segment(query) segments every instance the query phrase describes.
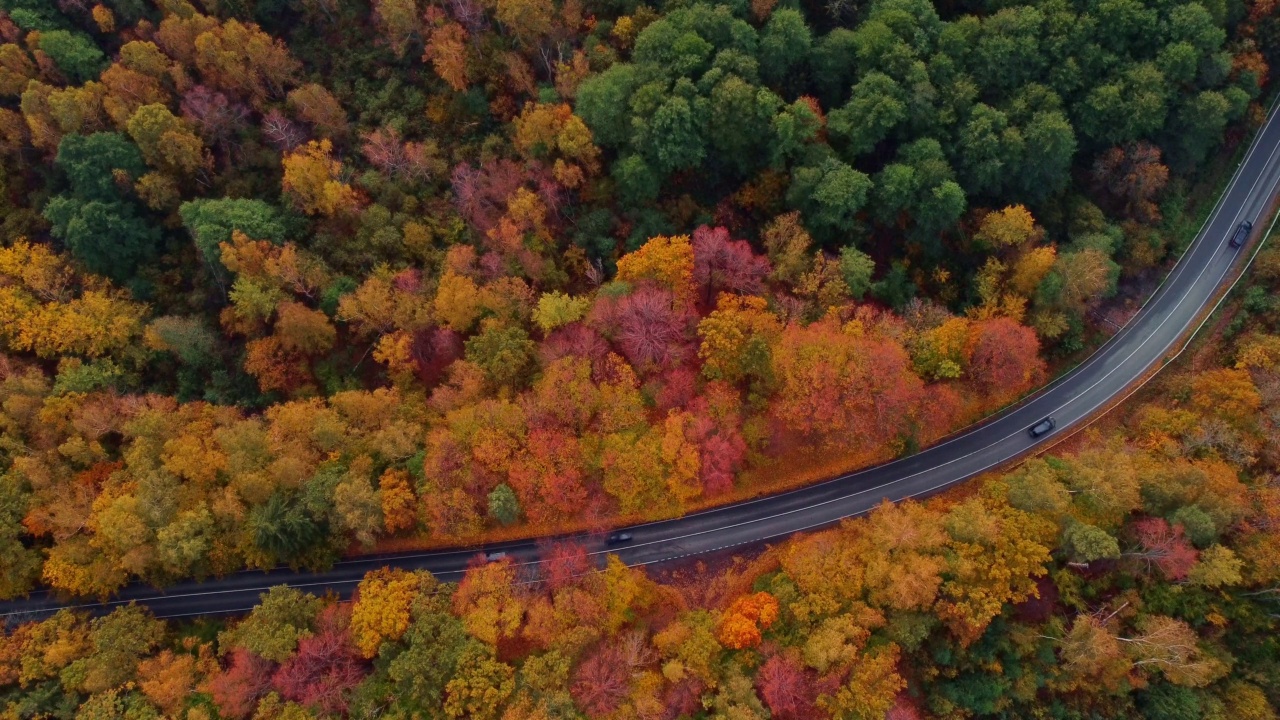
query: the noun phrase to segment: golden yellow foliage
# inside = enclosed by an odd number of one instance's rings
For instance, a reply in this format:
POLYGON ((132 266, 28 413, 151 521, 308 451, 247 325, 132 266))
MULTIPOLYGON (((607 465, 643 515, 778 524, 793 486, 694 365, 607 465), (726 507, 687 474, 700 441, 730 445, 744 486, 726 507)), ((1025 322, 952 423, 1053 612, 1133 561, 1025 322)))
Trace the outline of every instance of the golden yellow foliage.
POLYGON ((354 210, 359 202, 355 192, 348 184, 341 181, 342 163, 332 158, 332 143, 327 139, 319 141, 311 141, 285 156, 283 160, 283 188, 306 214, 332 216, 354 210))
POLYGON ((698 333, 701 340, 698 352, 699 358, 703 360, 703 374, 710 379, 722 379, 733 383, 742 379, 750 368, 747 347, 752 340, 758 338, 767 346, 772 344, 781 331, 781 324, 775 315, 768 310, 766 299, 759 297, 723 293, 717 298, 717 308, 698 324, 698 333))
POLYGON ((396 568, 380 568, 365 575, 358 588, 356 599, 353 604, 350 628, 353 641, 364 657, 373 658, 383 642, 398 640, 408 628, 411 620, 410 609, 414 600, 423 589, 423 577, 415 573, 396 568))
POLYGON ((1013 270, 1008 283, 1014 291, 1026 297, 1031 296, 1044 278, 1052 268, 1056 260, 1057 254, 1056 247, 1052 246, 1031 248, 1015 262, 1013 270))
POLYGON ((76 298, 69 286, 75 276, 61 260, 42 246, 34 246, 20 239, 10 247, 0 249, 0 337, 10 349, 34 353, 41 357, 53 357, 70 354, 98 357, 120 353, 133 346, 142 332, 142 320, 146 313, 146 306, 130 301, 93 276, 83 276, 81 280, 85 290, 76 298))
POLYGON ((987 213, 980 222, 977 237, 999 247, 1018 246, 1030 240, 1034 241, 1042 235, 1043 231, 1035 225, 1035 219, 1023 205, 1012 205, 1000 210, 987 213))
POLYGON ((689 301, 693 294, 692 280, 694 260, 692 245, 688 236, 658 236, 648 240, 642 247, 619 258, 617 277, 619 281, 634 283, 643 280, 650 280, 672 291, 678 299, 689 301))

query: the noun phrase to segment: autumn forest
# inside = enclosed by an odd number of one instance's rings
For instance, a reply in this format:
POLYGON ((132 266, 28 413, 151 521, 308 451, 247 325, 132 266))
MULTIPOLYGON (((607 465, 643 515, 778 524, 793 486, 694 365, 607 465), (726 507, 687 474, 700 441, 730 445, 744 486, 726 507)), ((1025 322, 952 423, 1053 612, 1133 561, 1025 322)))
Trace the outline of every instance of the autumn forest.
MULTIPOLYGON (((586 531, 673 517, 912 453, 1020 398, 1102 342, 1182 251, 1270 102, 1269 67, 1280 59, 1280 14, 1271 0, 497 0, 0 0, 0 600, 45 589, 67 598, 107 598, 131 582, 158 586, 261 567, 325 568, 347 555, 586 531)), ((591 558, 575 543, 546 543, 542 564, 478 563, 459 584, 390 568, 368 575, 351 603, 277 587, 246 617, 163 622, 139 608, 13 619, 0 635, 0 718, 263 720, 340 717, 504 720, 909 718, 1275 718, 1280 702, 1280 302, 1280 254, 1267 250, 1201 351, 1085 441, 922 503, 908 503, 736 558, 649 572, 591 558)))

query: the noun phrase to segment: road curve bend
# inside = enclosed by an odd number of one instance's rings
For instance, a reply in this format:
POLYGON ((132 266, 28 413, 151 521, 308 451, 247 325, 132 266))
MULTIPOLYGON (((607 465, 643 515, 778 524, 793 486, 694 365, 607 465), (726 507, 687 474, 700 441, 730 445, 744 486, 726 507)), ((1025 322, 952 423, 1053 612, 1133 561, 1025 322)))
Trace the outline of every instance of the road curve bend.
MULTIPOLYGON (((915 455, 792 491, 625 529, 634 539, 607 549, 600 538, 583 538, 592 554, 614 553, 629 565, 648 565, 770 539, 824 526, 867 512, 881 502, 927 496, 1018 457, 1076 426, 1114 399, 1168 356, 1233 272, 1240 251, 1228 246, 1228 238, 1242 220, 1257 222, 1275 199, 1280 180, 1280 125, 1272 111, 1196 239, 1140 312, 1084 363, 1002 414, 915 455), (1026 429, 1049 415, 1056 419, 1056 429, 1034 440, 1026 429)), ((456 580, 478 552, 504 552, 522 565, 538 562, 534 540, 460 549, 367 556, 340 561, 329 571, 310 573, 283 569, 240 572, 223 578, 186 582, 160 589, 132 584, 108 602, 74 602, 40 591, 24 599, 0 603, 0 619, 39 616, 65 607, 101 612, 132 601, 148 606, 159 618, 246 612, 270 586, 285 584, 319 594, 330 590, 347 598, 366 572, 384 566, 427 570, 444 580, 456 580)))

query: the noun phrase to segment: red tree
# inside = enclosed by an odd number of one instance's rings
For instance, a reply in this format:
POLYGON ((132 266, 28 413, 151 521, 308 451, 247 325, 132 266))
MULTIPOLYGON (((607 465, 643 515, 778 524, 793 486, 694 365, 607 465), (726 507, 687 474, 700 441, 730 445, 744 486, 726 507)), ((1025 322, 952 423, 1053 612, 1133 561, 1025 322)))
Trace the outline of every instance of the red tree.
POLYGON ((389 126, 363 135, 362 152, 371 164, 383 172, 403 180, 413 181, 427 179, 439 169, 439 161, 425 143, 403 142, 398 131, 389 126))
POLYGON ((553 331, 539 347, 540 359, 544 367, 563 357, 574 356, 585 358, 591 361, 594 379, 598 379, 605 366, 605 361, 609 352, 609 346, 602 336, 595 330, 579 322, 575 322, 561 327, 553 331))
POLYGON ((454 331, 447 328, 427 328, 414 333, 410 353, 417 377, 428 388, 433 387, 442 380, 449 365, 463 356, 463 343, 460 335, 454 331))
POLYGON ((528 518, 535 524, 548 524, 567 517, 580 514, 589 499, 589 492, 584 482, 583 462, 578 440, 564 430, 537 428, 528 433, 527 452, 513 462, 508 474, 511 487, 515 491, 528 518))
POLYGON ((1184 536, 1184 531, 1182 525, 1172 526, 1163 518, 1143 518, 1133 523, 1132 528, 1140 549, 1125 555, 1144 562, 1149 572, 1153 566, 1158 569, 1167 580, 1174 581, 1184 579, 1196 562, 1198 553, 1184 536))
POLYGON ((746 444, 738 431, 729 431, 710 435, 702 442, 701 467, 700 473, 705 495, 712 496, 726 492, 732 488, 735 475, 741 468, 746 456, 746 444))
POLYGON ((502 159, 488 162, 478 168, 466 163, 460 164, 454 169, 451 178, 456 204, 460 214, 480 232, 485 233, 493 227, 505 211, 507 201, 513 193, 525 183, 525 173, 519 165, 509 160, 502 159))
POLYGON ((657 409, 664 414, 669 410, 686 406, 696 397, 698 390, 698 373, 694 370, 685 366, 680 366, 663 373, 659 379, 660 385, 656 399, 657 409))
POLYGON ((348 692, 362 681, 366 673, 364 665, 347 632, 348 607, 335 605, 324 609, 317 621, 317 630, 314 635, 299 640, 297 653, 278 669, 271 680, 284 698, 301 703, 326 714, 340 714, 346 711, 348 692))
POLYGON ((1035 384, 1044 375, 1044 364, 1039 355, 1039 342, 1033 330, 1007 318, 996 318, 979 324, 976 330, 969 370, 972 380, 988 392, 1009 396, 1017 395, 1035 384))
POLYGON ((275 664, 243 648, 234 648, 231 653, 227 668, 214 676, 208 683, 208 689, 219 709, 219 713, 222 717, 240 720, 250 717, 257 705, 257 701, 269 691, 275 664))
POLYGON ((712 304, 717 292, 724 290, 745 294, 758 293, 771 268, 767 258, 755 255, 747 241, 731 240, 727 229, 722 227, 710 228, 704 225, 699 227, 692 235, 692 245, 694 253, 694 282, 700 290, 703 303, 708 306, 712 304))
POLYGON ((886 713, 885 720, 921 720, 922 716, 909 695, 904 692, 900 692, 897 697, 894 706, 886 713))
POLYGON ((250 110, 244 104, 228 100, 224 94, 211 89, 204 85, 195 85, 184 94, 181 104, 181 111, 184 118, 191 122, 203 138, 211 145, 227 140, 232 134, 248 120, 250 110))
POLYGON ((774 654, 761 667, 756 679, 761 698, 772 713, 775 720, 808 720, 819 715, 816 705, 816 676, 804 668, 794 654, 774 654))
POLYGON ((667 687, 663 694, 664 711, 661 720, 677 720, 678 718, 690 716, 702 708, 701 699, 703 688, 699 681, 691 677, 686 677, 685 679, 667 687))
POLYGON ((1093 177, 1096 183, 1114 196, 1126 214, 1141 222, 1152 224, 1160 222, 1161 214, 1155 200, 1168 183, 1168 168, 1163 164, 1159 147, 1145 142, 1135 142, 1123 148, 1113 148, 1100 155, 1093 166, 1093 177))
POLYGON ((685 313, 675 308, 673 295, 665 290, 650 286, 641 288, 619 301, 617 309, 617 328, 615 338, 629 361, 637 367, 647 365, 668 366, 679 362, 688 353, 688 319, 685 313))
POLYGON ((547 542, 541 552, 541 562, 548 586, 553 591, 576 584, 591 571, 592 567, 584 545, 571 541, 547 542))
POLYGON ((571 693, 578 705, 591 717, 603 717, 617 709, 628 693, 631 668, 622 651, 616 645, 605 645, 578 667, 575 672, 571 693))

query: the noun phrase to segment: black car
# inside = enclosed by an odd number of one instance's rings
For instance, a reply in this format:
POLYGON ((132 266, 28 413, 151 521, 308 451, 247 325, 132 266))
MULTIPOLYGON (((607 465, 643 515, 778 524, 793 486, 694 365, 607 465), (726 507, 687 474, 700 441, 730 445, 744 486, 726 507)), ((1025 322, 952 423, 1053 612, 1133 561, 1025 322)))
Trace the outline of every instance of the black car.
POLYGON ((606 542, 608 545, 612 545, 621 543, 630 542, 633 538, 632 534, 627 532, 612 533, 607 537, 606 542))
POLYGON ((1230 246, 1234 248, 1239 248, 1246 242, 1251 232, 1253 225, 1251 221, 1243 221, 1237 228, 1229 242, 1230 246))
POLYGON ((1057 426, 1053 417, 1047 417, 1042 420, 1031 427, 1028 431, 1031 438, 1038 438, 1046 434, 1057 426))

